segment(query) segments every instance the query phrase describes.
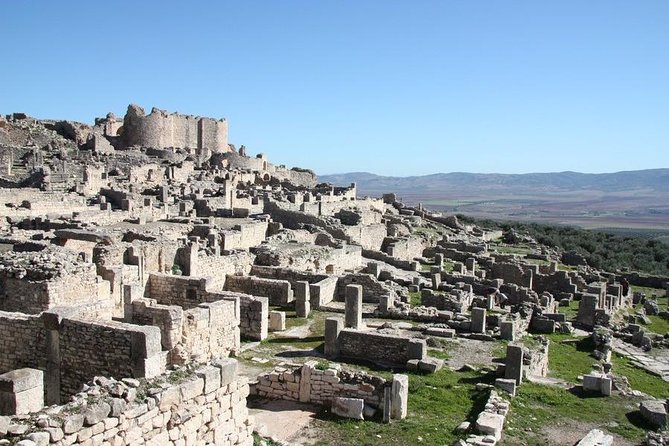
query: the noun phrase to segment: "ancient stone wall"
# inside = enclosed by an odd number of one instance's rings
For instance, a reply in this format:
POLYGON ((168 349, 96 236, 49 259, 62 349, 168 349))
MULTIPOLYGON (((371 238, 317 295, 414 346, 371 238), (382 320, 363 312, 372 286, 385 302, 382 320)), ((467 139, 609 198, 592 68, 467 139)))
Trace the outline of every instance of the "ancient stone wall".
POLYGON ((227 121, 165 112, 154 107, 148 116, 140 106, 130 105, 124 119, 122 138, 125 147, 136 146, 162 148, 168 147, 200 149, 207 148, 215 152, 226 152, 230 150, 228 144, 228 126, 227 121))
POLYGON ((268 332, 269 299, 266 297, 257 297, 244 294, 240 294, 240 322, 239 327, 241 336, 245 338, 259 341, 267 338, 268 332))
MULTIPOLYGON (((66 445, 103 445, 128 446, 142 444, 154 446, 191 444, 196 445, 213 444, 225 446, 249 446, 253 444, 252 432, 253 426, 246 407, 246 398, 249 392, 248 379, 237 376, 237 361, 227 359, 197 368, 193 374, 175 383, 171 375, 164 375, 139 387, 137 382, 123 382, 105 379, 87 383, 91 390, 69 404, 58 408, 59 417, 36 413, 29 417, 24 416, 20 424, 27 424, 32 432, 41 432, 49 444, 66 445), (44 428, 38 418, 49 418, 49 428, 44 428)), ((28 439, 26 434, 16 440, 28 439)))
POLYGON ((531 268, 511 263, 493 263, 491 267, 491 272, 492 278, 500 278, 506 283, 512 283, 520 286, 531 287, 532 281, 532 273, 527 271, 531 268))
POLYGON ((533 290, 540 294, 546 291, 553 294, 560 293, 575 293, 578 291, 569 274, 567 271, 558 271, 553 274, 538 274, 534 275, 532 284, 533 290))
POLYGON ((272 371, 258 376, 256 381, 250 383, 250 393, 261 397, 306 402, 322 405, 330 406, 335 397, 357 398, 363 399, 365 403, 376 408, 383 408, 384 389, 391 384, 386 379, 369 375, 363 372, 356 373, 338 370, 333 368, 319 368, 317 361, 309 361, 303 365, 287 364, 277 367, 272 371))
POLYGON ((329 303, 334 299, 337 289, 338 277, 334 276, 329 276, 318 282, 310 284, 310 303, 313 309, 317 309, 321 306, 329 303))
POLYGON ((16 369, 25 367, 45 369, 46 331, 40 316, 0 311, 0 374, 16 369))
POLYGON ((286 305, 294 300, 293 293, 290 282, 283 280, 266 279, 250 276, 241 276, 227 275, 225 283, 225 287, 226 291, 238 292, 257 296, 268 297, 270 305, 286 305))
POLYGON ((336 295, 338 299, 343 300, 346 293, 346 286, 353 284, 358 285, 362 285, 363 291, 363 301, 369 303, 378 303, 380 298, 388 295, 392 293, 394 295, 393 289, 384 283, 377 280, 370 274, 365 274, 357 273, 355 274, 347 274, 338 278, 336 290, 336 295))
POLYGON ((191 262, 189 271, 191 276, 196 276, 207 277, 209 281, 209 286, 213 289, 223 289, 227 275, 240 274, 248 274, 254 262, 254 256, 248 252, 242 251, 235 252, 228 255, 222 255, 218 256, 209 254, 205 251, 199 251, 195 262, 191 262))
POLYGON ((415 271, 417 267, 416 262, 409 260, 404 260, 396 258, 384 252, 372 250, 364 250, 363 248, 362 254, 364 258, 371 259, 381 261, 389 264, 399 269, 410 271, 415 271))
MULTIPOLYGON (((212 358, 227 357, 233 352, 238 353, 240 345, 240 337, 238 312, 236 300, 218 300, 210 303, 202 303, 198 307, 189 309, 184 312, 183 336, 178 349, 183 362, 204 362, 212 358)), ((173 355, 172 361, 177 362, 173 355)))
POLYGON ((426 355, 426 350, 425 341, 399 336, 366 331, 361 331, 354 329, 342 329, 338 336, 339 355, 345 358, 353 358, 385 363, 398 364, 404 364, 411 359, 423 359, 426 355))
POLYGON ((251 247, 259 245, 265 240, 267 234, 268 222, 253 222, 255 223, 241 224, 234 227, 233 230, 226 231, 222 231, 222 249, 228 250, 241 249, 247 250, 251 247))
POLYGON ((63 319, 59 329, 58 342, 60 381, 60 395, 63 400, 80 391, 81 385, 97 375, 119 377, 145 377, 150 378, 164 371, 164 357, 161 353, 160 331, 158 327, 138 326, 117 322, 95 322, 72 319, 63 319))

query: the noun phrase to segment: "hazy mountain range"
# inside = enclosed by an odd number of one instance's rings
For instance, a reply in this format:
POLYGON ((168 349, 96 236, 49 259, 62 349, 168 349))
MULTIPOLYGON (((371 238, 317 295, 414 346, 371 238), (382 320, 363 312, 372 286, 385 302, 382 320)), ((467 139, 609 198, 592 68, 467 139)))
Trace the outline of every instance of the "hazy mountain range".
POLYGON ((451 212, 458 212, 482 217, 559 222, 594 227, 612 226, 617 227, 669 228, 669 168, 654 169, 598 174, 571 172, 514 174, 441 173, 423 176, 401 177, 391 177, 359 172, 319 176, 319 180, 337 185, 347 185, 353 182, 357 183, 359 195, 377 196, 387 192, 394 192, 407 203, 413 204, 421 202, 429 208, 451 212))

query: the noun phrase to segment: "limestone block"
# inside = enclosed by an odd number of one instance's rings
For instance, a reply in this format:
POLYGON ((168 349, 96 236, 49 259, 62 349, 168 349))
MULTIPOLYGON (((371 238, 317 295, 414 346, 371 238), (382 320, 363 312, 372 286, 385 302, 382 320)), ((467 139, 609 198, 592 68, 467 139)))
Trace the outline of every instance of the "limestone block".
POLYGON ((443 368, 444 362, 442 359, 428 357, 423 359, 419 361, 418 366, 418 370, 428 373, 434 373, 442 368, 443 368))
POLYGON ((494 436, 496 440, 500 440, 501 436, 505 419, 503 415, 498 414, 484 411, 479 414, 476 423, 476 429, 480 432, 484 434, 488 434, 494 436))
POLYGON ((409 380, 407 375, 399 374, 394 374, 391 387, 391 399, 390 418, 400 420, 406 418, 408 409, 408 400, 409 380))
POLYGON ((33 442, 38 446, 46 446, 48 445, 50 441, 50 437, 49 433, 42 431, 38 432, 34 432, 30 434, 27 436, 27 440, 29 440, 33 442))
POLYGON ((339 345, 338 340, 339 334, 343 328, 344 322, 341 318, 333 317, 325 319, 325 355, 329 358, 334 358, 338 356, 339 352, 339 345))
POLYGON ((108 416, 111 411, 111 406, 102 400, 98 402, 89 404, 86 408, 83 413, 85 425, 91 426, 103 420, 108 416))
POLYGON ((667 412, 664 401, 656 400, 647 400, 640 403, 640 410, 642 417, 653 426, 663 428, 667 426, 667 412))
POLYGON ((442 337, 451 338, 455 337, 455 330, 453 329, 447 328, 429 327, 425 332, 425 334, 432 336, 437 336, 442 337))
POLYGON ((522 381, 523 371, 523 358, 524 354, 521 346, 509 345, 507 347, 507 353, 505 367, 505 378, 516 380, 517 385, 520 385, 522 381))
POLYGON ((196 375, 204 380, 204 393, 207 394, 212 392, 216 390, 221 387, 221 373, 220 368, 213 366, 205 366, 200 368, 195 371, 196 375))
POLYGON ((475 333, 484 333, 486 329, 486 308, 471 308, 471 331, 475 333))
POLYGON ((269 311, 269 331, 284 331, 286 328, 286 313, 282 311, 269 311))
POLYGON ((333 399, 331 409, 334 414, 342 417, 363 420, 364 418, 363 414, 364 408, 364 400, 359 398, 351 398, 337 397, 333 399))
POLYGON ((604 432, 598 429, 593 429, 582 439, 578 442, 576 446, 613 446, 613 437, 604 433, 604 432))
POLYGON ((512 321, 502 321, 500 324, 500 338, 505 340, 514 341, 515 339, 515 332, 514 325, 512 321))
POLYGON ((221 371, 221 386, 227 385, 235 381, 237 374, 237 368, 238 364, 236 360, 231 358, 227 358, 221 359, 212 362, 212 365, 220 369, 221 371))
POLYGON ((425 340, 421 339, 410 339, 408 347, 408 355, 409 359, 417 359, 421 360, 427 356, 427 345, 425 340))
POLYGON ((356 329, 362 328, 362 305, 363 293, 361 285, 346 285, 345 308, 345 326, 356 329))
POLYGON ((63 433, 67 435, 78 432, 83 426, 84 420, 83 415, 79 414, 71 414, 64 419, 62 426, 63 433))
POLYGON ((495 386, 505 391, 511 395, 511 396, 515 396, 516 392, 516 382, 514 379, 510 379, 498 378, 495 382, 495 386))
POLYGON ((44 375, 41 370, 26 368, 11 371, 4 374, 0 375, 0 415, 17 415, 26 414, 39 411, 44 407, 44 387, 43 383, 44 375))

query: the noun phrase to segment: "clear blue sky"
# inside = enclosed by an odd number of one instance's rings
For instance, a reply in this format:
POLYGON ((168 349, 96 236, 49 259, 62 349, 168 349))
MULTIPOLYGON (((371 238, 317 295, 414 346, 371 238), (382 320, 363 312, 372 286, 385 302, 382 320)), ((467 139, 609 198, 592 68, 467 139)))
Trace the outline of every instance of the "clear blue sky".
POLYGON ((560 171, 607 172, 669 166, 669 1, 592 0, 470 1, 326 1, 304 0, 216 2, 3 0, 0 11, 3 44, 0 53, 0 113, 23 111, 40 118, 67 118, 89 123, 110 111, 122 116, 130 103, 199 115, 228 118, 231 144, 246 144, 249 153, 265 152, 273 163, 313 168, 319 174, 362 171, 401 176, 457 171, 514 173, 560 171))

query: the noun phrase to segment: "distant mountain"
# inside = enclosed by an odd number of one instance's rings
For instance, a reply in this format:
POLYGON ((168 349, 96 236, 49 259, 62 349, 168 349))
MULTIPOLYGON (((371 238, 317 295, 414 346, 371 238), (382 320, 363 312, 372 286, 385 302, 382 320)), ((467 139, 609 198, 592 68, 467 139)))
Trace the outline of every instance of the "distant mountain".
POLYGON ((384 193, 393 192, 406 204, 422 203, 429 209, 486 218, 572 224, 585 227, 658 229, 669 230, 669 168, 599 174, 591 174, 572 172, 512 174, 441 173, 432 175, 403 177, 390 177, 361 172, 319 176, 319 181, 343 186, 355 182, 358 187, 358 196, 379 196, 384 193))
POLYGON ((459 194, 466 196, 473 193, 490 192, 497 194, 520 193, 530 193, 534 195, 540 192, 551 193, 571 193, 586 190, 608 193, 616 193, 634 191, 661 192, 669 192, 669 169, 648 169, 650 170, 625 171, 613 173, 595 174, 572 172, 516 174, 484 174, 456 172, 452 173, 441 173, 423 176, 395 177, 381 176, 365 172, 358 172, 319 176, 319 181, 340 185, 347 185, 353 182, 357 183, 359 194, 377 195, 386 192, 395 192, 399 194, 420 195, 432 196, 436 193, 453 192, 452 188, 457 188, 459 194))

